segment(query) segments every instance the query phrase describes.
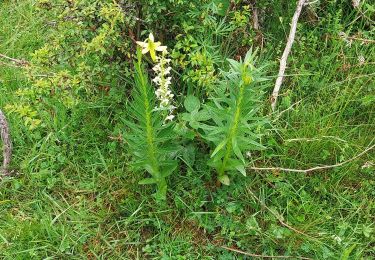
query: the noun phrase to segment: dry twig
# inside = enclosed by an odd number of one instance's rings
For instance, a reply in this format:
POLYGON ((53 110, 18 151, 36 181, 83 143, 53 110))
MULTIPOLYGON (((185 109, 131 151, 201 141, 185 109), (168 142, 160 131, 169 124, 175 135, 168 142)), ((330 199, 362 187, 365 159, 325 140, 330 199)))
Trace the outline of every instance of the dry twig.
POLYGON ((256 1, 254 1, 252 5, 253 21, 253 29, 256 30, 260 30, 259 20, 258 9, 256 3, 256 1))
POLYGON ((298 20, 302 10, 304 3, 305 5, 305 0, 299 0, 297 6, 296 10, 293 17, 290 31, 287 43, 284 51, 280 61, 280 67, 279 72, 272 95, 271 100, 271 106, 273 111, 275 111, 277 100, 279 94, 280 88, 282 84, 286 67, 287 59, 291 50, 295 37, 297 26, 298 20))
POLYGON ((8 60, 12 62, 16 65, 21 67, 25 66, 29 64, 27 61, 13 58, 10 57, 0 53, 0 58, 2 58, 8 60))
POLYGON ((375 40, 362 38, 353 36, 349 36, 346 38, 350 40, 361 41, 363 43, 368 44, 372 44, 370 43, 374 44, 375 42, 375 40))
POLYGON ((249 167, 249 169, 254 170, 260 170, 265 171, 263 170, 272 171, 281 171, 290 172, 303 173, 307 173, 319 170, 330 169, 343 166, 344 165, 355 160, 356 159, 362 156, 371 150, 375 148, 375 144, 374 144, 363 151, 354 157, 343 162, 332 165, 317 166, 312 168, 306 169, 293 169, 278 167, 266 167, 262 168, 256 167, 249 167))
POLYGON ((295 228, 284 222, 281 216, 277 214, 273 211, 263 202, 257 197, 255 195, 250 189, 247 189, 247 190, 253 198, 257 201, 266 209, 273 215, 275 216, 278 221, 279 221, 281 225, 297 233, 313 239, 313 238, 299 230, 295 228))
POLYGON ((8 172, 8 167, 10 163, 12 155, 12 142, 11 142, 9 126, 5 116, 1 109, 0 110, 0 133, 1 139, 3 143, 3 165, 0 171, 1 172, 5 175, 6 175, 10 172, 8 172))

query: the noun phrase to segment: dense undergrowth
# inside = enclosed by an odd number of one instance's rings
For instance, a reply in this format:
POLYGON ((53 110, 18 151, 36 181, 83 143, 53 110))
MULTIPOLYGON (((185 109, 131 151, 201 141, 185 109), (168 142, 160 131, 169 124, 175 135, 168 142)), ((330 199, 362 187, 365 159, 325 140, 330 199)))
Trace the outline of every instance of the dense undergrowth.
POLYGON ((317 1, 304 9, 291 55, 277 113, 271 113, 268 98, 271 91, 295 6, 294 1, 258 1, 261 31, 254 30, 251 25, 252 7, 245 1, 206 0, 202 1, 72 1, 24 0, 0 2, 0 53, 28 61, 27 66, 18 67, 6 60, 0 59, 0 107, 7 111, 14 143, 13 176, 0 181, 0 257, 6 259, 245 259, 244 252, 261 255, 305 257, 313 259, 372 259, 375 255, 374 225, 375 203, 374 150, 340 167, 307 173, 249 170, 251 166, 305 169, 320 165, 332 165, 349 160, 373 144, 375 136, 374 30, 374 9, 370 1, 362 1, 356 9, 350 1, 317 1), (150 32, 167 48, 169 73, 161 72, 162 51, 152 51, 150 32), (141 54, 137 42, 148 38, 148 53, 141 54))

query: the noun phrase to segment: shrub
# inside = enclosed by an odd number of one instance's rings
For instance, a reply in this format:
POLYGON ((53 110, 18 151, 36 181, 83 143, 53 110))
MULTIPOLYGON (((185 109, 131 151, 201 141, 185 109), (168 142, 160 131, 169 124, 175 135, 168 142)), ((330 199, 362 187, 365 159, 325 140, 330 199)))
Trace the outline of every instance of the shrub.
POLYGON ((131 17, 133 10, 129 9, 124 10, 120 4, 109 0, 105 1, 49 1, 43 0, 38 3, 42 11, 46 13, 47 17, 57 19, 49 21, 52 28, 48 41, 43 47, 33 53, 30 64, 27 68, 27 74, 29 85, 18 90, 19 102, 7 106, 8 110, 15 112, 20 115, 31 129, 41 126, 48 120, 40 120, 53 116, 53 111, 57 104, 62 104, 66 109, 70 109, 79 104, 81 99, 88 100, 95 98, 95 94, 101 91, 107 91, 112 87, 124 86, 122 78, 129 76, 129 57, 132 46, 129 34, 135 23, 131 17), (119 77, 120 73, 124 76, 119 77))

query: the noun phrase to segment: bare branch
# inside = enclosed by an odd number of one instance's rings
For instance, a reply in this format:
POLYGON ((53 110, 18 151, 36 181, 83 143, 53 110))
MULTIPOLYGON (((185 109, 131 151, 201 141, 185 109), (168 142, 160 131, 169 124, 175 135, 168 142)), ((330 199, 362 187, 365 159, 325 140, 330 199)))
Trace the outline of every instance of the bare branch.
POLYGON ((0 133, 1 139, 3 143, 3 165, 1 170, 0 168, 0 172, 3 172, 4 176, 8 174, 8 167, 11 161, 12 153, 12 144, 10 134, 9 126, 5 116, 1 109, 0 110, 0 133))
POLYGON ((256 1, 254 1, 252 5, 253 21, 253 29, 258 30, 260 29, 259 20, 258 10, 256 1))
POLYGON ((285 140, 286 143, 295 142, 309 142, 322 141, 324 139, 329 139, 336 140, 341 142, 348 143, 348 141, 347 141, 335 136, 324 136, 324 135, 320 137, 322 138, 297 138, 289 139, 285 140))
POLYGON ((282 84, 286 67, 287 59, 291 50, 295 37, 297 26, 298 20, 302 10, 304 3, 305 5, 305 0, 299 0, 297 6, 296 10, 293 17, 290 31, 287 43, 283 54, 280 61, 280 67, 278 77, 276 81, 275 85, 271 99, 271 106, 273 111, 275 111, 280 88, 282 84))
POLYGON ((28 65, 29 63, 27 61, 13 58, 10 57, 0 53, 0 58, 2 58, 10 61, 14 63, 18 66, 23 66, 21 67, 28 65))
POLYGON ((291 226, 283 221, 283 217, 277 213, 276 213, 271 209, 263 202, 257 197, 255 195, 249 188, 247 190, 253 198, 257 201, 266 209, 273 215, 275 216, 278 221, 279 221, 281 225, 295 232, 296 233, 303 235, 312 239, 314 239, 315 238, 311 237, 303 232, 291 226))
POLYGON ((312 168, 306 169, 293 169, 278 167, 266 167, 262 168, 256 167, 250 167, 248 168, 252 170, 265 171, 281 171, 290 172, 303 173, 307 173, 319 170, 329 169, 333 168, 340 167, 348 163, 353 161, 358 158, 362 156, 371 150, 375 148, 375 144, 374 144, 363 151, 354 157, 348 160, 333 165, 317 166, 312 168))

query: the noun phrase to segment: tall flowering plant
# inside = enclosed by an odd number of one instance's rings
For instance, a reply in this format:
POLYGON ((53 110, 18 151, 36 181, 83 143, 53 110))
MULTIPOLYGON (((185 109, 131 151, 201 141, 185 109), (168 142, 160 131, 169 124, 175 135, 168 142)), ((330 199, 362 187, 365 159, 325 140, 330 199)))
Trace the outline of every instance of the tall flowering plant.
POLYGON ((148 172, 149 176, 141 180, 139 184, 155 184, 157 189, 155 195, 157 201, 162 201, 166 199, 167 185, 167 177, 173 173, 178 166, 176 158, 177 152, 179 145, 175 142, 176 138, 175 134, 173 130, 174 125, 172 112, 174 108, 172 104, 173 95, 169 88, 171 80, 169 76, 171 69, 168 65, 170 61, 167 58, 167 47, 161 46, 160 42, 155 42, 152 33, 149 37, 145 42, 137 42, 140 47, 137 51, 137 60, 134 65, 135 71, 134 84, 134 88, 132 92, 132 99, 128 109, 129 118, 125 120, 127 130, 124 138, 129 145, 129 149, 133 155, 133 165, 135 169, 148 172), (155 62, 154 70, 156 74, 155 78, 151 82, 142 64, 142 56, 149 53, 153 62, 155 62), (152 83, 153 81, 157 86, 156 91, 152 83))
POLYGON ((268 123, 266 118, 259 116, 258 112, 262 106, 263 85, 260 82, 267 80, 261 76, 263 67, 256 68, 256 52, 249 50, 244 59, 239 61, 228 59, 230 66, 229 71, 223 73, 225 77, 215 90, 215 92, 208 102, 202 105, 198 98, 193 96, 188 96, 184 102, 186 110, 190 113, 182 113, 182 119, 188 122, 191 128, 195 129, 200 136, 211 148, 210 159, 207 163, 217 173, 218 181, 225 185, 230 185, 230 176, 232 172, 238 172, 246 176, 246 169, 249 162, 245 154, 251 151, 265 149, 260 142, 263 133, 264 127, 268 123))

